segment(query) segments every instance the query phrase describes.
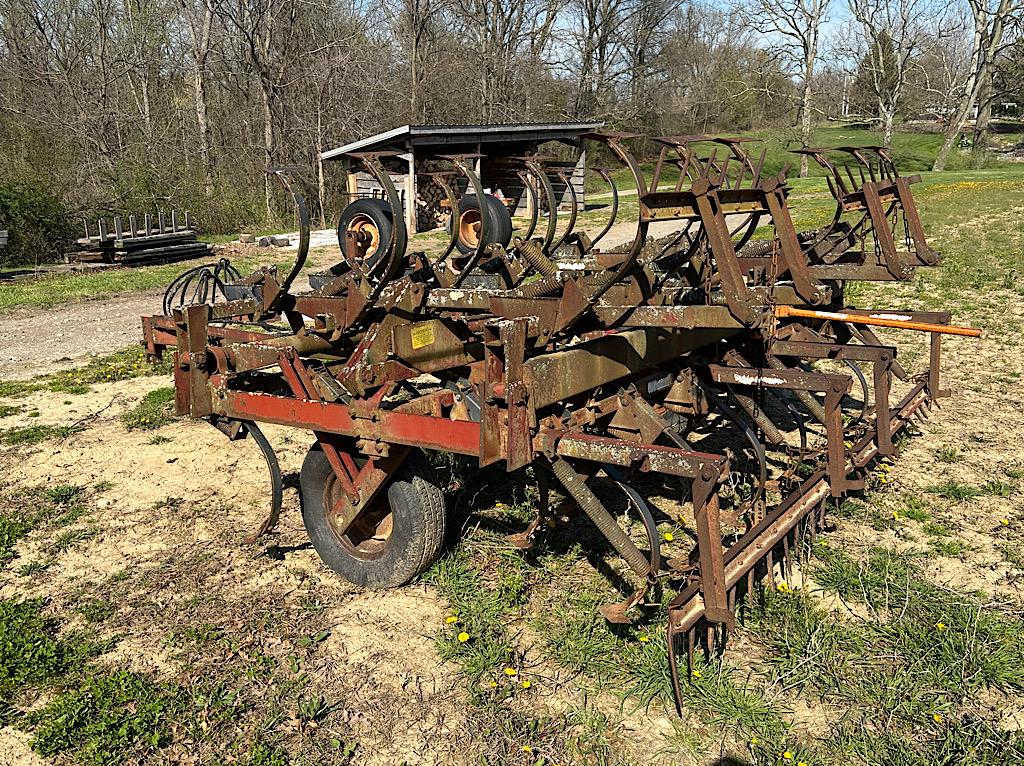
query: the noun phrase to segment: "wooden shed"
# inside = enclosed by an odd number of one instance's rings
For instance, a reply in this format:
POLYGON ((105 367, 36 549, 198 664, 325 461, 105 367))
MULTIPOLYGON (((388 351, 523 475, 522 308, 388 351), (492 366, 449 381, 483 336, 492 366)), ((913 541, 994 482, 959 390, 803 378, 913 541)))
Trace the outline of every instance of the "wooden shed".
MULTIPOLYGON (((396 156, 385 163, 402 198, 407 228, 411 232, 433 228, 436 223, 432 205, 439 200, 438 191, 426 174, 447 164, 438 160, 439 155, 464 154, 482 155, 475 162, 484 187, 492 193, 500 192, 514 212, 526 215, 529 198, 515 172, 513 158, 537 154, 548 159, 545 163, 560 206, 569 205, 572 196, 557 173, 558 169, 572 169, 566 174, 577 193, 577 205, 584 206, 584 175, 586 167, 586 152, 580 136, 603 127, 603 121, 551 123, 476 125, 406 125, 356 141, 323 153, 322 160, 349 161, 347 189, 350 199, 380 194, 380 187, 374 179, 346 156, 354 152, 395 152, 396 156), (540 148, 550 142, 559 146, 540 148)), ((462 191, 465 187, 465 178, 458 180, 462 191)))

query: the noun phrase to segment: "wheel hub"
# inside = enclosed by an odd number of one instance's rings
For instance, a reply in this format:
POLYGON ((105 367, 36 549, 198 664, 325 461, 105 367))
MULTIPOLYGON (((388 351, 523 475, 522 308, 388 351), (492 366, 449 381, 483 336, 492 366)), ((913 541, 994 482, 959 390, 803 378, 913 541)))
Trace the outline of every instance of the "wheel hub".
POLYGON ((336 477, 331 474, 324 486, 324 507, 329 523, 339 542, 350 554, 360 559, 369 560, 380 558, 390 543, 393 527, 393 515, 387 497, 386 488, 382 488, 376 498, 359 512, 357 516, 343 532, 339 531, 339 515, 332 511, 338 500, 342 498, 342 490, 336 477))
POLYGON ((368 258, 376 253, 380 244, 380 232, 375 222, 367 215, 361 213, 352 217, 345 231, 354 233, 356 245, 357 257, 361 260, 368 258))
POLYGON ((477 247, 479 243, 480 239, 482 225, 481 218, 481 214, 479 210, 471 209, 462 213, 459 218, 459 239, 466 245, 472 247, 477 247))

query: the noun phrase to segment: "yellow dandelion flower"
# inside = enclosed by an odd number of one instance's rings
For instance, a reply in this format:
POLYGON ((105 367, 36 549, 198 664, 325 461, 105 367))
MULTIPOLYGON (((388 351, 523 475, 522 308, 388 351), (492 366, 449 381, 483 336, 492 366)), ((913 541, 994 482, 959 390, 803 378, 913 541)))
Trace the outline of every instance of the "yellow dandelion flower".
POLYGON ((939 713, 935 713, 932 717, 935 722, 938 723, 942 723, 943 721, 943 716, 939 713))
POLYGON ((802 761, 798 761, 797 766, 808 766, 808 764, 806 762, 802 761))
POLYGON ((497 683, 496 681, 492 680, 487 685, 491 688, 496 688, 498 684, 497 683))
POLYGON ((649 640, 649 636, 645 634, 640 636, 639 635, 638 640, 643 643, 647 643, 649 640))
POLYGON ((528 689, 532 686, 532 682, 530 680, 524 679, 521 683, 522 688, 524 689, 528 689))
POLYGON ((514 677, 518 675, 518 669, 511 667, 506 667, 504 670, 505 675, 510 677, 514 677))
POLYGON ((454 624, 458 622, 458 617, 453 615, 450 615, 446 617, 445 622, 447 624, 454 624))
POLYGON ((531 753, 535 752, 533 747, 528 745, 525 745, 521 747, 522 752, 531 753))
POLYGON ((785 760, 791 760, 795 757, 793 755, 790 751, 786 751, 782 753, 782 758, 785 760))
POLYGON ((665 532, 663 536, 664 541, 669 542, 673 541, 674 537, 674 535, 670 532, 665 532))
POLYGON ((784 593, 790 591, 790 587, 786 581, 780 581, 777 586, 777 590, 784 593))
POLYGON ((900 515, 898 512, 894 511, 893 510, 892 515, 892 516, 895 521, 897 521, 900 519, 900 515))
POLYGON ((458 634, 457 638, 460 643, 464 643, 470 640, 470 636, 467 632, 463 631, 458 634))
POLYGON ((702 678, 702 673, 698 670, 693 670, 692 675, 695 679, 699 679, 702 678))
POLYGON ((935 624, 936 631, 942 631, 947 629, 947 626, 942 622, 940 621, 935 624))
POLYGON ((760 741, 758 737, 757 736, 753 736, 750 741, 751 746, 752 745, 757 745, 760 741))
POLYGON ((1006 526, 1010 525, 1009 524, 1009 519, 1007 518, 1001 518, 1000 520, 1000 524, 1006 526))

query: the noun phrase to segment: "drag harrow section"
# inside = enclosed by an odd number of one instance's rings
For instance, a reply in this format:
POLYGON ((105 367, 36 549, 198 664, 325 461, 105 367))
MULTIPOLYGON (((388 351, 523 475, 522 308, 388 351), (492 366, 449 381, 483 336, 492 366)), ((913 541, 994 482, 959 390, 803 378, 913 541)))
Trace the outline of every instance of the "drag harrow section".
POLYGON ((544 157, 514 159, 534 214, 511 231, 489 208, 472 156, 438 155, 433 179, 450 199, 449 243, 440 254, 411 253, 399 196, 385 167, 386 154, 351 155, 384 189, 383 199, 348 210, 338 230, 343 259, 326 272, 310 275, 310 290, 293 287, 308 251, 309 217, 290 168, 272 171, 293 195, 301 234, 298 260, 283 280, 272 267, 241 277, 222 264, 182 276, 169 290, 164 315, 143 317, 144 345, 153 358, 173 353, 177 412, 211 422, 235 440, 252 434, 271 468, 271 511, 257 534, 271 530, 281 509, 280 474, 271 446, 256 424, 271 423, 311 431, 313 443, 301 473, 303 520, 318 553, 336 572, 365 587, 401 586, 440 556, 445 527, 444 496, 421 450, 452 452, 506 472, 532 465, 540 491, 536 518, 509 542, 522 548, 562 515, 550 499, 552 480, 570 505, 578 506, 623 560, 633 589, 602 612, 612 622, 628 622, 660 601, 651 595, 672 587, 667 623, 673 681, 679 698, 678 654, 720 650, 741 602, 764 580, 787 575, 795 554, 820 528, 828 503, 862 488, 873 460, 896 454, 895 438, 914 417, 924 417, 939 396, 942 335, 979 336, 979 331, 952 325, 950 313, 852 307, 844 297, 850 281, 903 281, 940 258, 926 243, 910 185, 883 148, 802 149, 827 171, 836 207, 829 223, 810 232, 795 229, 785 176, 765 173, 763 156, 744 139, 703 136, 656 137, 659 155, 649 178, 629 152, 630 135, 597 133, 586 136, 623 164, 639 193, 635 235, 623 246, 604 250, 597 246, 621 212, 613 174, 599 170, 611 191, 610 217, 592 232, 560 214, 544 157), (878 334, 889 328, 920 331, 928 344, 926 369, 907 370, 894 344, 878 334), (659 540, 658 524, 681 510, 692 540, 689 553, 669 556, 659 540), (655 221, 675 221, 676 233, 655 242, 647 233, 655 221), (671 166, 679 180, 667 187, 661 181, 671 166), (664 509, 666 493, 680 500, 664 509), (623 526, 624 511, 639 523, 623 526))

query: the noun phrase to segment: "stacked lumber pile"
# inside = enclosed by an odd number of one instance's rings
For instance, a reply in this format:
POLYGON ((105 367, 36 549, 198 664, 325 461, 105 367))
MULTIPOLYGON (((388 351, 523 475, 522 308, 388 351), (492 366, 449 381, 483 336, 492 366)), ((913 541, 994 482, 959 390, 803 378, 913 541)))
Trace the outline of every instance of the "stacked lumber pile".
POLYGON ((94 228, 85 220, 85 237, 77 240, 79 250, 67 255, 66 261, 78 263, 102 263, 135 266, 159 264, 209 256, 213 246, 199 241, 188 211, 181 218, 176 210, 167 215, 160 211, 155 217, 148 213, 142 216, 129 215, 126 227, 122 216, 114 216, 112 228, 105 218, 98 220, 94 228))

